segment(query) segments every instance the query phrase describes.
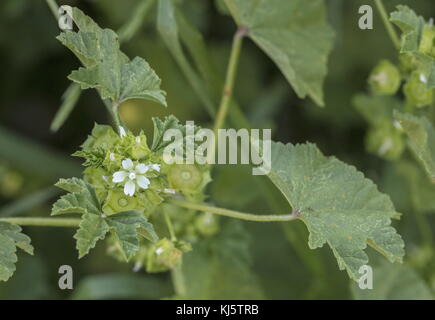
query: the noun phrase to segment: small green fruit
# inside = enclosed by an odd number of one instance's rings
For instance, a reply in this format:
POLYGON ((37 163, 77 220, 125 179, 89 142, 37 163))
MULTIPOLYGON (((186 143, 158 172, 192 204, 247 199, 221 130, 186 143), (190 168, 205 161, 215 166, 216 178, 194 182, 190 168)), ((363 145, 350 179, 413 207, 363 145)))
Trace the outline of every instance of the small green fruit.
POLYGON ((369 152, 387 160, 394 160, 399 158, 403 152, 405 148, 404 140, 401 133, 396 129, 393 126, 386 125, 379 127, 375 128, 371 128, 368 132, 366 136, 366 147, 369 152))
POLYGON ((369 84, 373 92, 374 93, 380 95, 394 95, 400 87, 401 80, 401 76, 398 68, 387 60, 382 60, 372 71, 369 77, 369 84))
POLYGON ((117 213, 131 210, 135 210, 141 212, 143 211, 143 206, 140 200, 136 197, 131 197, 124 194, 123 190, 119 189, 115 189, 109 191, 105 202, 103 206, 103 211, 109 215, 117 213))
POLYGON ((433 89, 428 89, 426 84, 427 80, 425 74, 419 71, 414 71, 411 75, 407 82, 404 86, 403 91, 404 89, 404 94, 408 103, 413 106, 419 107, 423 107, 429 105, 433 102, 434 98, 433 89))

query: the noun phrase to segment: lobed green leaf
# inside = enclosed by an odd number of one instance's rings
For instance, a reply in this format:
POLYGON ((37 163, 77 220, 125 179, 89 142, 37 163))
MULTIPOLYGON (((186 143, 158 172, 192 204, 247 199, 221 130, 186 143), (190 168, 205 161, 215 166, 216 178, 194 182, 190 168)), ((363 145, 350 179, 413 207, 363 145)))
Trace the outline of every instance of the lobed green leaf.
POLYGON ((262 0, 256 1, 234 0, 225 0, 228 7, 237 24, 248 28, 248 35, 275 63, 280 69, 299 97, 303 98, 308 95, 319 105, 323 106, 323 84, 327 71, 327 61, 332 48, 334 32, 327 22, 324 0, 262 0))
POLYGON ((22 230, 20 226, 13 224, 5 222, 0 222, 0 281, 6 281, 12 276, 16 269, 15 264, 17 262, 16 249, 17 247, 29 254, 32 255, 34 250, 29 237, 21 232, 22 230))
POLYGON ((310 232, 308 245, 312 249, 323 247, 326 242, 332 250, 341 270, 345 269, 353 280, 359 279, 358 271, 361 266, 367 264, 368 258, 364 250, 369 245, 385 256, 392 262, 401 262, 404 255, 404 242, 391 225, 391 219, 398 216, 389 197, 379 192, 375 184, 366 178, 353 167, 345 164, 333 157, 326 157, 312 144, 293 145, 289 144, 272 143, 271 172, 267 175, 283 194, 295 212, 305 224, 310 232))

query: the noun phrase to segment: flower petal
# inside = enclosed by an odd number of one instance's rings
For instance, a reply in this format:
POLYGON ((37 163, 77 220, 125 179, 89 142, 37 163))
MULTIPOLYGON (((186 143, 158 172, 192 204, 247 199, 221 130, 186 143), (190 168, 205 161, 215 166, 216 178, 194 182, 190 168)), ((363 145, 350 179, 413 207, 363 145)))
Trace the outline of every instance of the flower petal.
POLYGON ((122 167, 126 170, 132 170, 133 168, 133 163, 131 159, 128 158, 122 161, 122 167))
POLYGON ((124 193, 129 196, 133 196, 135 192, 135 187, 136 187, 134 182, 130 180, 125 184, 124 189, 124 193))
POLYGON ((152 164, 150 165, 151 169, 152 169, 156 171, 160 172, 160 165, 158 164, 152 164))
POLYGON ((149 168, 149 167, 144 164, 139 164, 137 165, 136 166, 135 171, 140 174, 143 174, 147 172, 149 168))
POLYGON ((123 171, 118 171, 113 174, 112 182, 117 183, 124 181, 128 174, 127 172, 123 171))
POLYGON ((137 177, 137 183, 139 186, 140 187, 144 189, 147 189, 150 183, 150 180, 144 176, 140 176, 142 175, 138 176, 137 177))

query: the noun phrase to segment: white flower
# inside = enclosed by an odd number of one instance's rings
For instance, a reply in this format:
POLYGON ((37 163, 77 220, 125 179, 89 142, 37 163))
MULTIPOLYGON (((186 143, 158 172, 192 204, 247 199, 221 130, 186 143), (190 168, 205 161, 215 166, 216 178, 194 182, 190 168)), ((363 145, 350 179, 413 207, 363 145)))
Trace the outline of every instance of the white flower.
POLYGON ((127 180, 124 186, 124 193, 129 196, 133 196, 136 190, 136 185, 143 189, 147 189, 151 181, 143 175, 151 169, 156 171, 160 171, 160 165, 156 164, 145 165, 141 163, 134 166, 134 165, 131 159, 126 159, 122 161, 122 168, 125 170, 118 171, 113 174, 112 182, 117 183, 123 182, 127 180))

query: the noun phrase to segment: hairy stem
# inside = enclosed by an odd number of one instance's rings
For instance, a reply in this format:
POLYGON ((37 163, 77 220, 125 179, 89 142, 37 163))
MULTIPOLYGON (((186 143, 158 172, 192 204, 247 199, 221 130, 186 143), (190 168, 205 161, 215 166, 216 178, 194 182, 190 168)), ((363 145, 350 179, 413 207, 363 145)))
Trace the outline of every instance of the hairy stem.
POLYGON ((393 26, 388 17, 387 11, 386 10, 383 4, 382 0, 374 0, 375 3, 379 13, 383 21, 385 27, 396 49, 400 49, 400 40, 393 26))
POLYGON ((214 131, 216 137, 217 135, 218 129, 222 128, 223 125, 228 112, 229 107, 232 96, 238 63, 242 45, 243 38, 247 33, 248 29, 244 26, 240 26, 234 36, 232 46, 229 63, 228 64, 226 76, 221 100, 219 108, 216 117, 214 127, 214 131))
POLYGON ((0 218, 0 222, 7 222, 18 225, 23 226, 36 226, 57 227, 78 227, 81 219, 69 218, 61 218, 39 217, 11 217, 9 218, 0 218))
POLYGON ((206 204, 202 203, 197 203, 191 202, 184 200, 174 199, 170 199, 169 202, 170 203, 180 207, 201 211, 234 218, 244 220, 250 221, 265 222, 290 221, 295 220, 299 218, 299 213, 295 212, 291 214, 283 215, 260 215, 240 212, 238 211, 210 206, 206 204))
POLYGON ((110 100, 103 100, 103 102, 105 105, 109 114, 111 117, 116 128, 115 128, 118 133, 120 131, 120 127, 124 127, 119 115, 119 103, 113 102, 108 101, 110 100))

